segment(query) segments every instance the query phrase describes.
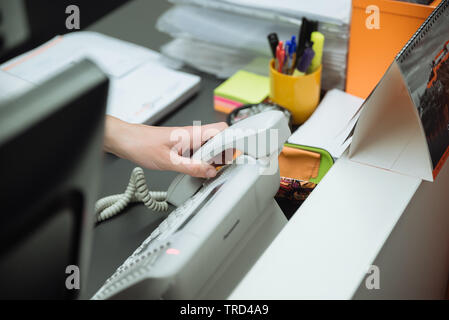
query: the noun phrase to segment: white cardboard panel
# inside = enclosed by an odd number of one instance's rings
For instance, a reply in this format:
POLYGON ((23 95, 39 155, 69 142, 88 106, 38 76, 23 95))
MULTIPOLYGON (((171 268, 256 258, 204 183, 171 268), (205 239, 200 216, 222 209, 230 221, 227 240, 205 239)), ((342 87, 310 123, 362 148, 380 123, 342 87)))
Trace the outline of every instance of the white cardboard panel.
POLYGON ((232 293, 229 299, 350 299, 353 295, 407 205, 421 183, 421 179, 399 174, 360 164, 344 158, 340 158, 309 197, 232 293))
POLYGON ((434 182, 423 181, 402 214, 400 219, 373 263, 380 269, 380 288, 375 290, 368 290, 363 280, 352 299, 447 299, 447 288, 449 277, 449 198, 447 194, 449 187, 449 164, 446 163, 434 182))
POLYGON ((351 159, 355 161, 404 174, 415 176, 426 180, 433 181, 432 166, 424 132, 417 112, 411 99, 400 70, 395 61, 390 67, 372 94, 366 101, 355 130, 349 154, 351 159))

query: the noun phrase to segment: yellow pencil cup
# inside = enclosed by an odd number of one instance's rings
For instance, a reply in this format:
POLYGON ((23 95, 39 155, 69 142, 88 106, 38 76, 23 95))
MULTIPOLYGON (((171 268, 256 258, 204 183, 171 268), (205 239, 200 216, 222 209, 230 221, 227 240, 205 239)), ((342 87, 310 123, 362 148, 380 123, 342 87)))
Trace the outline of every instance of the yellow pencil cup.
POLYGON ((287 109, 291 112, 294 124, 301 124, 308 119, 317 107, 319 102, 321 81, 321 75, 322 65, 315 72, 301 76, 296 76, 288 75, 278 72, 274 67, 274 62, 273 58, 270 62, 270 99, 275 103, 287 109))

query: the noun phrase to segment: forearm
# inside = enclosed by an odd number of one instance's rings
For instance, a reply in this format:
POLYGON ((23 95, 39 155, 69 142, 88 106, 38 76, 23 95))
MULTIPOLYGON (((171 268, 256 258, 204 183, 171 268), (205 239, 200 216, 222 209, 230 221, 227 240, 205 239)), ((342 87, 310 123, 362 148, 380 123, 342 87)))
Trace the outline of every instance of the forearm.
MULTIPOLYGON (((169 152, 169 149, 162 141, 168 140, 161 133, 167 129, 140 124, 132 124, 111 116, 106 116, 104 146, 104 151, 111 153, 121 158, 126 159, 146 168, 153 169, 163 169, 163 166, 158 163, 157 159, 161 154, 169 152)), ((167 161, 161 161, 165 163, 167 161)))
POLYGON ((125 152, 123 149, 123 139, 126 139, 127 133, 129 129, 130 124, 112 116, 106 115, 105 126, 104 147, 104 151, 115 154, 120 157, 126 157, 125 152))
POLYGON ((143 167, 150 169, 178 171, 195 176, 202 177, 212 177, 216 175, 216 171, 212 165, 205 163, 198 163, 188 158, 184 158, 182 155, 185 151, 194 150, 202 145, 200 144, 228 126, 224 123, 219 123, 202 126, 199 135, 198 139, 192 139, 193 135, 193 127, 162 127, 128 123, 112 116, 106 116, 105 127, 104 150, 117 156, 131 161, 143 167), (182 130, 186 134, 179 135, 178 130, 182 130), (182 137, 189 138, 183 140, 182 137))

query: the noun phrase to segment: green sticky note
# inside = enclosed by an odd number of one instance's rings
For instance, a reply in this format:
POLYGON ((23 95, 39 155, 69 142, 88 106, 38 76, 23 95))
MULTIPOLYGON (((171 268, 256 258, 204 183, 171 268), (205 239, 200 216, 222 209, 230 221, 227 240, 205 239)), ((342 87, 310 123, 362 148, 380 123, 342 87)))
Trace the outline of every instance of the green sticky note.
POLYGON ((246 104, 254 104, 262 102, 269 94, 269 79, 270 78, 242 70, 241 69, 214 90, 214 95, 246 104))

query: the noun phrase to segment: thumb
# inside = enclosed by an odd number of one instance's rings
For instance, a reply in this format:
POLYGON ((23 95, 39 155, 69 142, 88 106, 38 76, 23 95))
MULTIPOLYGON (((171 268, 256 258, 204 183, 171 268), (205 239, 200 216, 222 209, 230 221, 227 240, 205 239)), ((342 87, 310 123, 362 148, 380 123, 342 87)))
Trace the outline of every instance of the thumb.
POLYGON ((205 178, 211 178, 216 176, 217 172, 214 166, 207 163, 181 156, 174 152, 170 153, 170 170, 180 172, 191 176, 205 178))

